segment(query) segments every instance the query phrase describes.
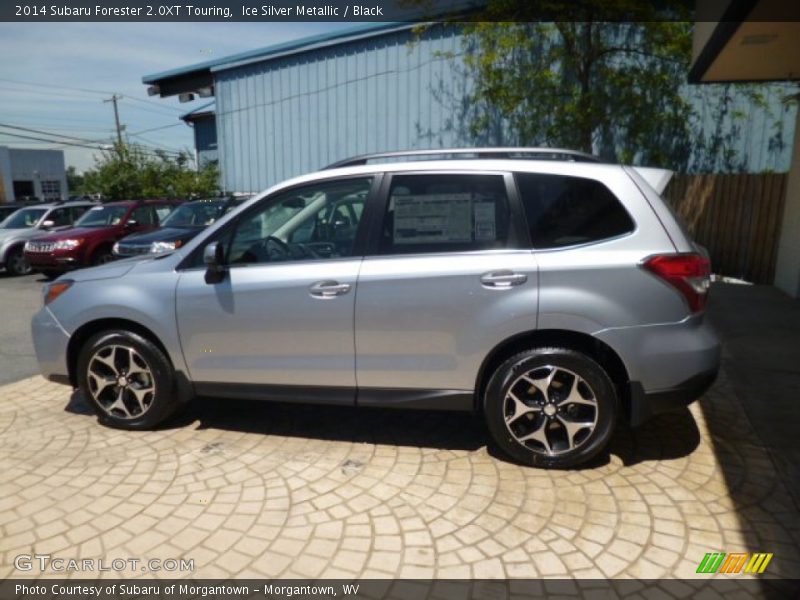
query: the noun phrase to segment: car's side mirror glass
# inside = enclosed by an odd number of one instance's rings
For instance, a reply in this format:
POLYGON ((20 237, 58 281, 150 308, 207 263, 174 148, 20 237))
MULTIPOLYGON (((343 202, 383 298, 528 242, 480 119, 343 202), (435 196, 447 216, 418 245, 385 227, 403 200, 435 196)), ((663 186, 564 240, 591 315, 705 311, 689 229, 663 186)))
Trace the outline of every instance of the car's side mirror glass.
POLYGON ((41 227, 44 229, 49 229, 55 226, 55 221, 51 220, 46 220, 42 223, 41 227))
POLYGON ((137 226, 138 224, 136 220, 130 219, 132 220, 128 220, 125 225, 126 228, 132 228, 137 226))
POLYGON ((223 279, 224 273, 224 248, 219 242, 215 241, 210 243, 204 248, 203 255, 204 264, 207 268, 205 276, 206 283, 217 283, 223 279))

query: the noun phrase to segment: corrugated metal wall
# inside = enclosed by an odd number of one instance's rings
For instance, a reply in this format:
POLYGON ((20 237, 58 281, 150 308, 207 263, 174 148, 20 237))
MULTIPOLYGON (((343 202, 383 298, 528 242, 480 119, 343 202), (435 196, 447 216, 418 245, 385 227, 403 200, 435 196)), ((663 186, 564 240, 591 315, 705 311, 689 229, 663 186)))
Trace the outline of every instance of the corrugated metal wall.
MULTIPOLYGON (((499 141, 471 139, 468 123, 462 123, 464 96, 470 85, 458 56, 462 50, 458 29, 435 26, 420 36, 408 30, 379 34, 367 40, 357 40, 308 51, 304 53, 231 68, 215 73, 218 146, 224 189, 235 191, 258 191, 290 177, 318 169, 337 160, 369 152, 402 149, 451 147, 499 141)), ((731 141, 734 152, 746 158, 748 171, 786 171, 791 157, 791 147, 771 148, 765 109, 746 102, 737 102, 736 109, 746 113, 731 141)), ((792 140, 795 109, 782 106, 779 91, 769 101, 782 117, 785 139, 792 140)), ((704 101, 702 93, 689 90, 688 99, 701 109, 704 101)))
POLYGON ((256 191, 292 176, 315 170, 337 160, 359 154, 384 150, 454 146, 459 141, 447 110, 430 90, 448 77, 453 64, 443 54, 460 50, 458 38, 438 27, 410 45, 414 33, 404 31, 221 72, 216 75, 217 122, 220 163, 226 190, 256 191))

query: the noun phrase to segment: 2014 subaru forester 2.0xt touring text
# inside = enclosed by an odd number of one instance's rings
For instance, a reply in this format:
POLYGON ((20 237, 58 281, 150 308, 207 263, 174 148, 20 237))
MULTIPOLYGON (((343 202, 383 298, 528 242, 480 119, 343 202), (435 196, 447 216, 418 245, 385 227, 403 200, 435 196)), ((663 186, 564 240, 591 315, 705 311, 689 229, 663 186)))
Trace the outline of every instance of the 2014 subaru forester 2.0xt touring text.
POLYGON ((479 411, 497 445, 516 460, 542 467, 569 467, 586 461, 606 446, 619 417, 638 425, 652 415, 694 401, 714 381, 721 349, 704 316, 710 269, 704 250, 694 245, 659 195, 669 172, 607 164, 577 152, 541 149, 478 149, 362 156, 276 186, 228 214, 176 252, 77 271, 46 286, 44 306, 33 320, 34 345, 44 376, 81 388, 105 425, 140 430, 158 425, 194 395, 373 406, 479 411))

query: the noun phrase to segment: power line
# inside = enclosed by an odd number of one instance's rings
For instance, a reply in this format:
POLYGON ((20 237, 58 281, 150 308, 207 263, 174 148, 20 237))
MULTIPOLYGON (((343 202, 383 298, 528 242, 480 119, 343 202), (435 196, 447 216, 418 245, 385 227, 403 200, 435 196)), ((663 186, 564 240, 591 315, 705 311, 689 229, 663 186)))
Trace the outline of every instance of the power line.
POLYGON ((0 135, 31 140, 35 140, 45 142, 49 142, 55 144, 88 148, 96 150, 105 150, 105 148, 82 143, 57 140, 49 140, 45 138, 37 137, 21 134, 5 132, 0 132, 0 135))
POLYGON ((175 123, 168 125, 161 126, 130 133, 127 134, 130 136, 138 136, 145 133, 151 132, 183 125, 183 123, 175 123))
POLYGON ((0 78, 0 81, 4 82, 43 88, 67 90, 92 94, 97 94, 105 96, 112 95, 118 95, 127 99, 156 106, 162 109, 166 109, 176 111, 180 113, 183 109, 166 105, 153 101, 111 91, 67 86, 56 84, 48 84, 4 78, 0 78))
POLYGON ((75 136, 69 136, 37 129, 8 124, 4 123, 0 123, 0 127, 2 127, 44 135, 72 140, 74 140, 91 143, 105 143, 107 140, 82 138, 75 136))
MULTIPOLYGON (((17 133, 0 131, 0 136, 5 136, 40 142, 49 143, 55 145, 81 147, 101 151, 112 150, 109 143, 99 146, 81 142, 79 138, 69 138, 66 136, 59 136, 68 138, 66 139, 57 140, 17 133)), ((191 158, 190 153, 186 153, 180 151, 157 148, 149 148, 142 144, 130 144, 134 147, 145 154, 158 157, 162 154, 175 157, 187 155, 191 158)), ((96 144, 102 144, 102 140, 97 140, 96 144)), ((53 135, 46 132, 42 132, 43 135, 53 135)), ((91 142, 91 140, 85 140, 85 142, 91 142)), ((0 126, 6 126, 1 124, 0 126)))

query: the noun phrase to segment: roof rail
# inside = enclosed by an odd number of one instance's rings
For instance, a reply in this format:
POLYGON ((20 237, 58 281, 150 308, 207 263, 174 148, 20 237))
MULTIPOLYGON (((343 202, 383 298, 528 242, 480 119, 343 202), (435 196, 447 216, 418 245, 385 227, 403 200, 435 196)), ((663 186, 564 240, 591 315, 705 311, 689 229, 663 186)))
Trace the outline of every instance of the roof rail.
POLYGON ((573 150, 555 148, 535 147, 499 147, 497 148, 472 148, 438 149, 398 151, 367 154, 353 157, 336 162, 326 166, 323 170, 352 166, 366 165, 369 161, 386 159, 415 158, 433 158, 445 160, 466 159, 516 159, 539 160, 551 160, 575 162, 600 162, 599 158, 593 155, 573 150))

